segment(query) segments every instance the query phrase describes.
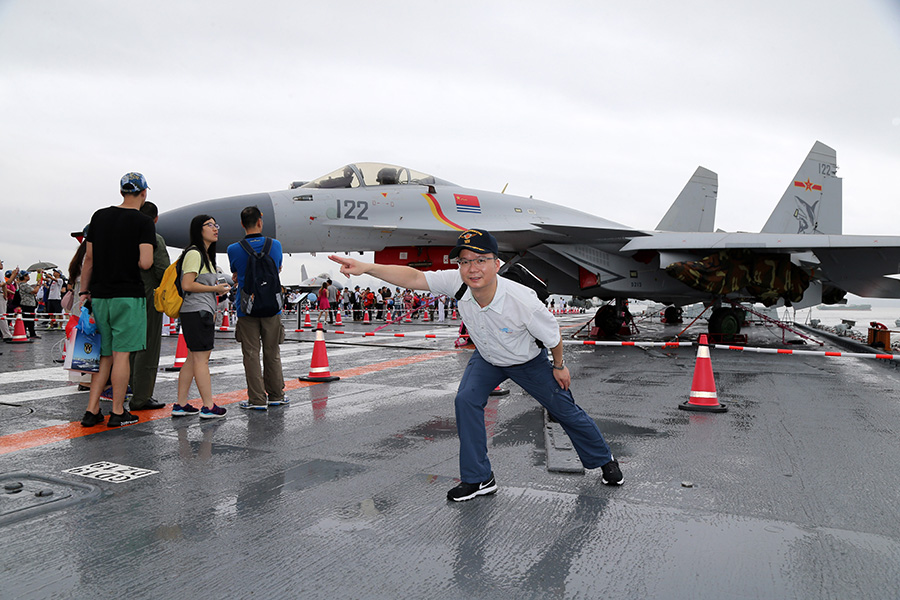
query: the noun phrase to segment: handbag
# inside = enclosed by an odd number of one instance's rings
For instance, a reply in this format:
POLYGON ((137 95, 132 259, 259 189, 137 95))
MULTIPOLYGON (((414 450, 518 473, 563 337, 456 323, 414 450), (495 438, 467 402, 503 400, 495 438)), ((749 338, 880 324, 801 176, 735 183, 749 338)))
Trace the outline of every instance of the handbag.
POLYGON ((86 373, 95 373, 99 372, 101 334, 93 322, 87 308, 82 306, 81 316, 77 325, 70 330, 66 345, 66 356, 64 364, 64 369, 86 373))
POLYGON ((61 306, 65 312, 70 312, 72 308, 74 299, 74 295, 72 290, 68 290, 61 300, 61 306))

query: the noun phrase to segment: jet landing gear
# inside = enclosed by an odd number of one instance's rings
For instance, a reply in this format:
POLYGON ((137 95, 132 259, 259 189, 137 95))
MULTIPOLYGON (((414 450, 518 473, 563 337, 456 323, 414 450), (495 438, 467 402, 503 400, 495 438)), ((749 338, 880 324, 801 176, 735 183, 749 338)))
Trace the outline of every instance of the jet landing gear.
POLYGON ((682 314, 682 310, 678 307, 673 306, 669 306, 664 310, 663 317, 665 324, 678 324, 683 322, 682 314))
POLYGON ((624 301, 616 301, 616 304, 608 304, 600 308, 595 315, 594 319, 595 331, 591 332, 597 339, 608 339, 613 338, 617 335, 631 335, 631 324, 633 319, 624 301))
POLYGON ((740 333, 742 325, 745 319, 745 311, 734 308, 716 308, 713 312, 708 321, 708 330, 710 334, 719 335, 727 338, 732 337, 740 333))

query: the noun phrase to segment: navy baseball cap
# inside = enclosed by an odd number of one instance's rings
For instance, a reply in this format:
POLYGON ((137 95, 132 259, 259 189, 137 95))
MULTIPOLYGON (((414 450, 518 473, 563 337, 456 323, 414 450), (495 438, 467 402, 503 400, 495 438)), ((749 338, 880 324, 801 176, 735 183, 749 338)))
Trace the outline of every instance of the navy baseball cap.
POLYGON ((145 178, 141 173, 135 172, 131 172, 125 174, 120 181, 120 188, 121 192, 133 194, 138 193, 146 189, 150 189, 145 178))
POLYGON ((493 254, 499 258, 499 250, 497 241, 489 232, 479 229, 470 229, 465 231, 458 237, 456 245, 451 251, 449 255, 449 259, 456 259, 462 250, 469 250, 475 253, 482 254, 493 254))

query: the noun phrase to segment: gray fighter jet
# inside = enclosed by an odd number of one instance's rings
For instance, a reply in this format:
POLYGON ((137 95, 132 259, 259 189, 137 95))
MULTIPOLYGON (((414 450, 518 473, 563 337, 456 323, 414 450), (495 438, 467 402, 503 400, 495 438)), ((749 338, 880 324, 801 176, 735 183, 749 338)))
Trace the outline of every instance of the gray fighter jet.
MULTIPOLYGON (((700 302, 717 306, 710 320, 711 332, 734 333, 740 330, 740 310, 721 306, 724 300, 803 306, 840 301, 847 291, 865 297, 900 297, 900 282, 887 276, 900 272, 900 237, 841 235, 841 180, 837 176, 836 151, 817 141, 760 233, 730 233, 713 230, 718 180, 714 172, 699 168, 654 231, 637 230, 591 214, 531 198, 466 188, 408 168, 378 163, 355 163, 287 190, 210 200, 160 214, 158 229, 168 242, 176 246, 187 244, 185 223, 198 213, 212 214, 220 225, 221 248, 243 236, 237 215, 244 206, 257 205, 264 213, 264 234, 280 239, 285 252, 375 252, 375 262, 410 265, 423 270, 451 268, 449 254, 460 232, 475 227, 491 231, 497 237, 504 262, 521 264, 547 283, 551 293, 615 300, 621 309, 626 299, 651 300, 675 307, 700 302)), ((598 315, 597 325, 612 334, 620 323, 608 323, 598 315)))

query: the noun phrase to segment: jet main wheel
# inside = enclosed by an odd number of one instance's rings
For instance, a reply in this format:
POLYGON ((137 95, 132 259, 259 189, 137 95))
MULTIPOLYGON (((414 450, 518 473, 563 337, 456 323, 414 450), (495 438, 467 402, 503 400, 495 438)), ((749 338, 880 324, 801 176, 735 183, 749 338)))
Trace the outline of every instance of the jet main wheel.
POLYGON ((674 306, 670 306, 665 309, 664 313, 664 317, 666 324, 674 324, 681 323, 682 319, 681 310, 674 306))
POLYGON ((731 336, 740 332, 743 319, 743 312, 725 308, 719 308, 714 311, 709 320, 709 324, 708 329, 711 334, 719 334, 727 336, 731 336))
POLYGON ((614 305, 606 305, 599 309, 594 318, 595 325, 599 330, 599 336, 604 339, 609 338, 613 338, 620 333, 623 327, 627 327, 627 320, 619 316, 619 312, 614 305))

